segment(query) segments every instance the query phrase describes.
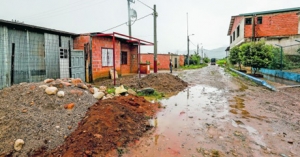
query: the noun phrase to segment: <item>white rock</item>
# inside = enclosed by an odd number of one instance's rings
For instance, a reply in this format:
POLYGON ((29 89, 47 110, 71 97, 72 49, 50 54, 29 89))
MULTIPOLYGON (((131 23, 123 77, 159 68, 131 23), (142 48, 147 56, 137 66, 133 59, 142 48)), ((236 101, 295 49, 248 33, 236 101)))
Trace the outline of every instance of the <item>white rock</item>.
POLYGON ((22 139, 17 139, 14 144, 14 148, 16 151, 20 151, 25 143, 22 139))
POLYGON ((49 83, 54 81, 54 79, 46 79, 45 78, 44 83, 49 83))
POLYGON ((64 97, 64 93, 65 95, 64 91, 59 91, 57 94, 58 97, 64 97))
POLYGON ((130 89, 128 89, 128 93, 132 95, 137 95, 137 94, 134 90, 130 89))
POLYGON ((127 91, 123 86, 122 84, 121 86, 116 88, 115 91, 115 93, 116 95, 127 92, 127 91))
POLYGON ((58 89, 55 87, 47 87, 45 90, 45 92, 49 95, 55 95, 57 93, 58 89))
POLYGON ((99 89, 99 91, 106 91, 107 89, 107 87, 105 86, 100 86, 99 89))
POLYGON ((100 99, 104 96, 106 95, 102 92, 98 92, 93 94, 94 98, 99 99, 100 99))
POLYGON ((94 87, 93 90, 94 88, 94 93, 96 93, 100 91, 98 88, 94 87))
POLYGON ((56 129, 59 129, 60 127, 61 126, 56 126, 56 129))
POLYGON ((49 86, 46 85, 40 85, 39 88, 45 89, 49 86))

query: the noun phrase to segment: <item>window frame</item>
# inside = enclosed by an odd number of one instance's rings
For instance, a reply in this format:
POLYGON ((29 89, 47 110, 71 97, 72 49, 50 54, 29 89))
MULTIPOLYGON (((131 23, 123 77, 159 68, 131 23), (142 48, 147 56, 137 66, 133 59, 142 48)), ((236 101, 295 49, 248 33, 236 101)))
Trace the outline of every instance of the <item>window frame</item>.
POLYGON ((245 25, 251 25, 252 23, 252 18, 250 17, 246 18, 245 19, 245 25), (249 23, 249 21, 250 21, 250 22, 249 23))
POLYGON ((235 30, 233 33, 233 41, 235 41, 235 30))
POLYGON ((100 64, 104 67, 108 67, 113 66, 113 49, 111 48, 106 48, 102 47, 101 50, 101 58, 102 64, 100 64), (105 57, 107 58, 104 58, 105 57))
POLYGON ((258 16, 260 17, 257 17, 257 24, 262 24, 263 20, 262 16, 258 16))
POLYGON ((239 37, 240 33, 240 26, 238 26, 237 29, 237 39, 239 37))

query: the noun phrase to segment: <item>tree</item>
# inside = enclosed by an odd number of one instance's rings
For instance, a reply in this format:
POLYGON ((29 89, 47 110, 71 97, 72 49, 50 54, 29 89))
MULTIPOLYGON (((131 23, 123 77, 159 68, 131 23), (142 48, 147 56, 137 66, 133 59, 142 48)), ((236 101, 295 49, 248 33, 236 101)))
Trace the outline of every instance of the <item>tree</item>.
POLYGON ((229 60, 231 64, 238 64, 239 66, 239 70, 241 70, 241 62, 240 51, 241 53, 239 46, 237 46, 233 47, 231 50, 230 48, 230 53, 229 60))
POLYGON ((261 41, 257 42, 253 42, 245 43, 240 46, 241 56, 242 63, 243 65, 252 67, 254 71, 254 75, 260 68, 266 68, 271 62, 273 57, 273 53, 272 52, 274 48, 272 45, 266 45, 264 41, 261 41))

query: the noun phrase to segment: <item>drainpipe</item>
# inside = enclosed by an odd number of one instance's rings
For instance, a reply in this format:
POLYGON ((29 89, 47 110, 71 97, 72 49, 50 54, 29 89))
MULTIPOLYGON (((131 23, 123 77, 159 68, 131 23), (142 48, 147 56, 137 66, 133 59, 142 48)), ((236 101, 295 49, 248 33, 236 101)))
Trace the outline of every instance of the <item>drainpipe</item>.
POLYGON ((92 66, 92 36, 90 36, 89 47, 90 62, 89 65, 89 81, 92 83, 93 82, 93 78, 92 73, 93 75, 92 66))
POLYGON ((140 41, 139 39, 138 50, 138 68, 139 78, 141 78, 140 69, 140 41))
POLYGON ((72 67, 71 62, 72 64, 71 57, 71 44, 69 39, 68 44, 69 52, 68 50, 69 62, 69 78, 72 78, 72 67))
POLYGON ((116 68, 115 67, 115 35, 113 32, 113 69, 114 83, 114 87, 116 85, 116 81, 115 72, 116 68))
POLYGON ((252 20, 252 41, 255 41, 255 16, 253 13, 252 20))

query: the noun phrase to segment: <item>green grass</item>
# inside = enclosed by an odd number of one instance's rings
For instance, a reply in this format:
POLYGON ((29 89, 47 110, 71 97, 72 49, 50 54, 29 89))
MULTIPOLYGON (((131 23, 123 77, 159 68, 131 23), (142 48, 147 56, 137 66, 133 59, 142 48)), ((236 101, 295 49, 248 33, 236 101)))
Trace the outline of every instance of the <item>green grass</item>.
POLYGON ((220 66, 225 66, 226 62, 227 63, 226 59, 220 59, 219 61, 218 59, 216 63, 220 66))
POLYGON ((139 96, 143 96, 146 100, 152 101, 150 100, 159 100, 164 98, 165 97, 164 93, 160 93, 156 91, 155 90, 153 94, 145 94, 141 92, 137 92, 138 97, 139 96))
POLYGON ((197 69, 202 68, 207 66, 207 65, 205 62, 204 64, 194 65, 189 65, 189 66, 187 65, 180 67, 185 70, 192 69, 197 69))
POLYGON ((110 94, 115 93, 115 89, 116 88, 112 87, 107 89, 107 93, 110 94))

